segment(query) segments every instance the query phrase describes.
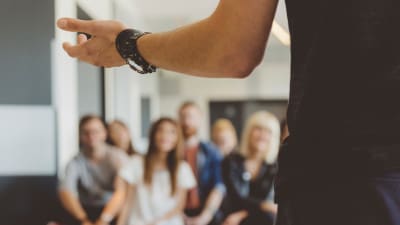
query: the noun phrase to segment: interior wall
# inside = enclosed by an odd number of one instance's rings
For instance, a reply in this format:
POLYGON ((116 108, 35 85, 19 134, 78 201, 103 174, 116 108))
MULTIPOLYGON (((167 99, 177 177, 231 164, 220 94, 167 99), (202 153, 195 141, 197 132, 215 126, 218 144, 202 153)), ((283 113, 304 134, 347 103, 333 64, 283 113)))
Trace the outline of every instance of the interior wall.
POLYGON ((33 0, 1 0, 0 5, 0 24, 2 28, 2 36, 0 44, 0 123, 3 128, 0 132, 0 195, 1 224, 13 225, 28 223, 34 225, 42 223, 47 215, 46 211, 54 207, 54 200, 57 165, 56 131, 57 125, 55 117, 57 113, 53 103, 54 96, 53 89, 52 64, 52 41, 55 35, 54 19, 55 15, 55 4, 53 0, 44 0, 39 4, 33 0), (46 203, 45 207, 41 207, 41 203, 46 203))

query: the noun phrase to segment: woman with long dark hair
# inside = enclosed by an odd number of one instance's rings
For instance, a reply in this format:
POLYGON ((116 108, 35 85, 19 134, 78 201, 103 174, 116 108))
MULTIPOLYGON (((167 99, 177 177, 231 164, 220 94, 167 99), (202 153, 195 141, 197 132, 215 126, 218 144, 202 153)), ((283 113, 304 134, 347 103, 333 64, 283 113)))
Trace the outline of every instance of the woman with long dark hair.
POLYGON ((122 150, 124 150, 125 153, 130 156, 136 153, 136 152, 133 146, 128 126, 123 122, 119 120, 115 120, 111 122, 110 122, 107 127, 108 131, 108 135, 107 142, 112 145, 122 150))
POLYGON ((161 118, 153 124, 150 132, 148 152, 144 157, 137 156, 133 156, 128 164, 119 173, 120 178, 126 183, 125 190, 127 194, 124 208, 117 224, 124 225, 184 225, 182 214, 184 206, 187 190, 195 186, 196 182, 191 170, 187 163, 183 161, 182 148, 182 139, 178 125, 173 119, 167 118, 161 118))

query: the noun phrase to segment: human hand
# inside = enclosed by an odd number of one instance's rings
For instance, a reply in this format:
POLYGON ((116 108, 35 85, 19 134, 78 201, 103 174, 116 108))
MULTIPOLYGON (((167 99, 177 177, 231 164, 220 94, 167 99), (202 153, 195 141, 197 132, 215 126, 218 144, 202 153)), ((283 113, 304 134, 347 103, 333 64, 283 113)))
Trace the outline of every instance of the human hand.
POLYGON ((157 225, 161 222, 153 222, 148 224, 146 225, 157 225))
POLYGON ((106 222, 100 219, 99 220, 98 219, 94 225, 108 225, 110 224, 106 222))
POLYGON ((202 213, 202 214, 196 217, 187 217, 186 220, 186 225, 206 225, 210 223, 212 219, 212 215, 211 215, 208 213, 202 213))
POLYGON ((86 220, 82 222, 81 225, 94 225, 91 221, 87 220, 86 220))
POLYGON ((266 202, 261 203, 261 209, 265 212, 274 213, 272 214, 277 214, 277 209, 278 211, 277 205, 273 203, 265 201, 266 202))
POLYGON ((160 219, 158 220, 156 220, 146 225, 157 225, 161 223, 163 221, 160 219))
POLYGON ((125 61, 118 53, 115 45, 116 36, 127 27, 121 22, 113 20, 82 20, 70 18, 62 18, 57 21, 57 26, 61 29, 72 32, 82 32, 93 36, 89 39, 83 34, 79 34, 76 46, 69 43, 63 43, 63 48, 70 56, 91 64, 98 66, 110 67, 121 66, 127 63, 125 61))
POLYGON ((222 225, 239 225, 243 219, 247 216, 247 213, 245 213, 241 211, 230 214, 227 218, 226 218, 222 225))

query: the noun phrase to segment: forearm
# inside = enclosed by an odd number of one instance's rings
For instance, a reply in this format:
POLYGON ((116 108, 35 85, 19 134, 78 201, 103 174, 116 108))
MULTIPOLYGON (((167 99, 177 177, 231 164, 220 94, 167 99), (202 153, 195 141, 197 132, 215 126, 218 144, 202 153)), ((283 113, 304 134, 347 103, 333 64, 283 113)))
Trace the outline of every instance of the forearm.
POLYGON ((132 206, 134 199, 134 187, 128 187, 126 192, 127 192, 126 196, 121 213, 119 217, 118 218, 117 225, 127 225, 130 217, 130 214, 132 206))
POLYGON ((172 209, 165 214, 160 218, 156 222, 169 220, 172 218, 178 215, 182 214, 185 206, 186 200, 187 190, 183 190, 183 189, 178 191, 178 204, 172 209))
POLYGON ((65 190, 60 190, 59 192, 59 196, 62 204, 67 211, 72 214, 73 217, 80 221, 87 219, 87 215, 79 201, 73 194, 65 190))
POLYGON ((240 221, 241 221, 247 217, 248 215, 248 211, 246 210, 242 210, 234 213, 237 214, 240 219, 240 221))
POLYGON ((210 194, 207 200, 202 213, 203 214, 209 213, 212 218, 214 215, 220 207, 221 204, 223 199, 223 193, 218 189, 214 189, 210 194))
POLYGON ((248 216, 248 212, 246 210, 243 210, 238 212, 240 214, 242 219, 246 218, 248 216))
MULTIPOLYGON (((203 77, 246 77, 259 64, 262 59, 267 41, 271 28, 278 0, 220 0, 219 5, 212 15, 202 21, 168 32, 146 35, 138 39, 137 46, 140 53, 149 63, 161 68, 203 77)), ((73 32, 83 32, 93 35, 89 40, 84 36, 79 36, 77 44, 64 43, 63 47, 70 56, 98 66, 111 67, 124 65, 125 61, 115 49, 115 40, 118 34, 128 27, 117 21, 89 21, 64 18, 57 21, 57 25, 62 29, 73 32)))
POLYGON ((107 204, 102 212, 100 220, 105 218, 106 222, 110 222, 108 220, 109 217, 110 219, 110 220, 116 217, 116 216, 120 211, 122 207, 124 202, 125 194, 122 192, 116 192, 107 204))
POLYGON ((174 217, 178 215, 182 214, 184 207, 183 205, 180 205, 176 207, 168 212, 159 219, 160 221, 164 221, 169 220, 174 217))
POLYGON ((273 203, 274 202, 265 201, 265 203, 264 201, 260 207, 261 207, 261 208, 264 212, 276 214, 278 210, 277 204, 273 203))
POLYGON ((262 58, 272 22, 276 5, 276 0, 257 0, 253 1, 239 0, 221 0, 219 5, 215 12, 208 18, 193 24, 168 32, 146 35, 139 39, 138 44, 139 51, 150 63, 162 68, 188 74, 205 77, 243 77, 249 74, 254 67, 259 63, 262 58))
POLYGON ((112 197, 105 207, 104 208, 101 215, 99 219, 103 221, 108 223, 112 221, 112 220, 120 211, 123 205, 127 190, 129 185, 122 179, 118 177, 115 179, 114 186, 115 190, 112 197))

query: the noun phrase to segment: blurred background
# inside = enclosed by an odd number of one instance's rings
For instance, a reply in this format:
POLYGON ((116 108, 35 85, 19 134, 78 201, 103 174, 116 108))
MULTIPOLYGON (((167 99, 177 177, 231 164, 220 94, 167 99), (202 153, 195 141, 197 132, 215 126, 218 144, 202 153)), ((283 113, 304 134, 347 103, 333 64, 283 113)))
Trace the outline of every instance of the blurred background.
MULTIPOLYGON (((188 100, 196 102, 204 112, 205 120, 202 126, 201 137, 209 140, 211 125, 218 118, 229 118, 239 133, 242 131, 245 120, 250 114, 261 109, 273 112, 279 119, 284 120, 289 92, 290 58, 289 47, 275 36, 271 35, 263 63, 247 79, 207 79, 197 78, 162 70, 150 75, 138 75, 127 67, 110 69, 98 68, 69 58, 60 45, 65 41, 75 42, 76 35, 56 29, 55 24, 56 19, 62 17, 74 17, 82 19, 118 19, 130 26, 141 30, 154 32, 167 30, 196 21, 209 15, 218 4, 217 0, 38 0, 0 0, 0 23, 1 27, 0 50, 0 164, 0 224, 42 224, 50 218, 56 203, 57 177, 62 176, 66 163, 79 151, 78 142, 78 121, 81 116, 90 113, 98 114, 107 121, 119 119, 127 123, 136 149, 142 152, 146 149, 148 128, 153 120, 162 116, 170 116, 176 118, 179 105, 188 100)), ((287 31, 287 24, 284 1, 280 1, 275 21, 287 31)))

